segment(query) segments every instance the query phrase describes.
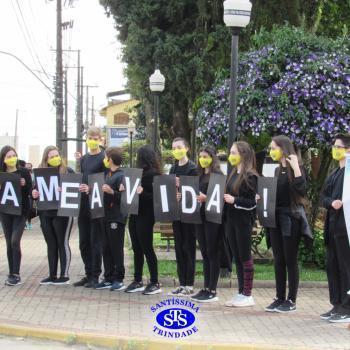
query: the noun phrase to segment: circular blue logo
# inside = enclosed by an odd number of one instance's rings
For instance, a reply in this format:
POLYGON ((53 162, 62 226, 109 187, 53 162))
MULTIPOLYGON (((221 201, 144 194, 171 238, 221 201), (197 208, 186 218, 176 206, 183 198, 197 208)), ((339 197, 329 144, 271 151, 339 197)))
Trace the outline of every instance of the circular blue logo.
POLYGON ((190 311, 186 309, 178 308, 169 308, 159 313, 156 318, 156 322, 161 326, 165 328, 172 329, 181 329, 189 327, 195 322, 195 318, 194 314, 190 311))

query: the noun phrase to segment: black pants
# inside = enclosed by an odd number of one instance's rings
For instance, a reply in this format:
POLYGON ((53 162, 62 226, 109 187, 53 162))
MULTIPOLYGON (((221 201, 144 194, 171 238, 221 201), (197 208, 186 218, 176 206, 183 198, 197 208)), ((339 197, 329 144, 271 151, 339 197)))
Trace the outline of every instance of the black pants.
POLYGON ((270 237, 274 260, 274 264, 276 287, 276 297, 282 300, 286 300, 286 290, 287 272, 288 274, 288 285, 289 289, 288 298, 294 302, 296 301, 299 283, 298 254, 299 245, 301 237, 299 220, 291 218, 291 236, 283 236, 281 231, 278 227, 270 230, 270 237))
POLYGON ((144 262, 144 255, 146 258, 146 260, 150 274, 150 283, 158 283, 158 263, 156 255, 153 246, 153 234, 154 218, 152 217, 139 216, 131 215, 129 219, 129 230, 134 256, 134 280, 138 282, 142 281, 143 268, 144 262))
POLYGON ((79 236, 79 245, 81 256, 85 266, 85 271, 87 278, 99 278, 101 272, 102 254, 102 250, 104 231, 104 218, 91 219, 89 214, 88 209, 84 210, 80 209, 81 213, 78 218, 79 236))
POLYGON ((19 275, 20 271, 21 257, 22 256, 20 244, 24 229, 26 221, 26 215, 22 216, 13 215, 7 214, 0 214, 1 221, 6 241, 7 249, 7 254, 9 269, 9 274, 14 274, 19 275))
POLYGON ((41 228, 47 245, 47 251, 50 277, 57 277, 58 259, 60 260, 60 277, 69 277, 69 270, 71 259, 71 252, 69 244, 69 240, 73 224, 73 217, 66 217, 50 216, 40 215, 41 228))
POLYGON ((124 224, 106 219, 105 224, 105 232, 104 230, 105 237, 103 247, 104 277, 106 281, 114 282, 115 281, 122 282, 125 276, 124 257, 124 250, 125 224, 124 224))
MULTIPOLYGON (((230 249, 233 255, 235 264, 238 283, 238 290, 241 295, 244 291, 245 281, 245 271, 244 264, 252 260, 251 251, 251 239, 252 227, 253 225, 251 219, 248 215, 238 213, 234 214, 231 211, 230 215, 227 215, 225 226, 225 232, 230 249)), ((249 289, 251 290, 251 286, 249 289)))
POLYGON ((330 303, 337 308, 337 312, 350 314, 350 296, 346 294, 350 287, 350 250, 348 237, 346 235, 338 236, 331 234, 329 238, 329 242, 326 249, 327 274, 329 289, 330 303))
POLYGON ((175 221, 173 224, 175 247, 176 260, 177 264, 177 269, 179 280, 180 286, 193 286, 194 284, 195 271, 196 255, 196 246, 195 225, 191 224, 183 223, 179 221, 175 221))
POLYGON ((217 286, 220 270, 220 256, 219 252, 221 235, 220 226, 219 224, 203 221, 204 224, 196 225, 196 234, 199 245, 201 252, 203 261, 204 283, 204 288, 215 292, 217 286))

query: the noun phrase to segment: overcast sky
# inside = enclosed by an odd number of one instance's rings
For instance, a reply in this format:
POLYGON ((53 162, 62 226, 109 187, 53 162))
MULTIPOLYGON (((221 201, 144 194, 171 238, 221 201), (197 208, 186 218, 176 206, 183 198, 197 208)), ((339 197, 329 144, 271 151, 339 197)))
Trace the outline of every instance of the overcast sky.
MULTIPOLYGON (((90 96, 95 95, 95 109, 103 107, 107 102, 105 97, 107 92, 122 89, 125 84, 123 76, 123 66, 120 61, 121 47, 117 40, 113 20, 105 15, 104 8, 100 5, 98 0, 75 0, 72 8, 68 6, 69 0, 61 0, 64 5, 63 12, 63 21, 73 21, 73 28, 63 31, 63 49, 81 49, 81 63, 84 67, 84 84, 98 85, 98 88, 90 89, 90 96)), ((39 144, 43 147, 55 143, 55 109, 52 103, 53 95, 19 63, 13 58, 0 53, 0 135, 8 134, 14 136, 16 108, 19 110, 19 121, 18 125, 19 145, 18 150, 22 158, 27 158, 27 148, 29 144, 39 144)), ((55 54, 54 50, 56 45, 56 1, 42 0, 0 0, 0 50, 14 54, 24 62, 49 86, 53 88, 53 76, 55 72, 55 54)), ((69 101, 69 137, 75 137, 75 101, 73 97, 76 93, 76 69, 70 67, 68 71, 70 96, 69 101)), ((72 67, 76 66, 76 53, 65 53, 64 58, 64 64, 72 67)), ((73 156, 75 146, 71 143, 69 153, 69 159, 73 156)), ((96 123, 103 124, 104 118, 98 118, 96 123)))

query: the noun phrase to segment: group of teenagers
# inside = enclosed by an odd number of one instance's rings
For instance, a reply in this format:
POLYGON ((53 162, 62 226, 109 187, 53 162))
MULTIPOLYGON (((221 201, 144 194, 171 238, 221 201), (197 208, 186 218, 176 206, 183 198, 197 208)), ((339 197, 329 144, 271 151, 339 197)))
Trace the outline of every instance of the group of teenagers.
MULTIPOLYGON (((120 209, 121 193, 126 190, 123 183, 122 154, 121 148, 111 147, 105 150, 100 147, 102 134, 100 128, 92 127, 87 132, 88 153, 78 158, 83 179, 79 189, 81 193, 81 203, 78 221, 80 254, 85 268, 85 276, 73 286, 154 295, 162 292, 158 277, 158 263, 153 244, 154 218, 152 178, 162 173, 157 153, 148 145, 142 146, 137 152, 136 167, 143 169, 141 182, 137 189, 139 200, 138 215, 125 216, 120 209), (105 172, 104 197, 105 218, 90 218, 88 175, 105 172), (127 223, 134 257, 134 278, 130 284, 125 285, 124 248, 125 230, 127 223), (150 276, 149 283, 143 284, 143 266, 146 258, 150 276), (104 269, 103 277, 100 281, 102 261, 104 269)), ((199 176, 199 193, 197 199, 201 204, 201 225, 173 221, 175 249, 179 286, 168 294, 175 296, 188 297, 197 302, 218 302, 217 289, 224 241, 235 265, 238 283, 238 292, 224 304, 229 307, 249 307, 255 305, 252 294, 254 271, 253 257, 251 253, 252 233, 256 218, 256 206, 260 198, 257 192, 258 175, 254 150, 246 141, 233 142, 228 159, 232 167, 227 179, 224 197, 224 212, 222 224, 206 221, 205 206, 210 174, 221 173, 220 162, 214 148, 206 145, 199 150, 197 165, 188 158, 189 146, 184 138, 175 138, 172 143, 172 151, 175 161, 169 173, 176 175, 176 186, 180 188, 182 176, 199 176), (197 241, 202 255, 204 279, 204 287, 195 293, 194 286, 197 241)), ((269 156, 279 164, 274 172, 277 179, 276 210, 276 227, 267 230, 267 242, 273 251, 276 288, 276 298, 264 309, 268 312, 288 313, 295 310, 299 283, 298 252, 300 242, 303 237, 310 241, 312 234, 307 222, 304 206, 308 183, 307 175, 292 141, 287 136, 274 136, 269 147, 269 156)), ((332 308, 320 317, 331 322, 350 322, 350 249, 344 215, 342 197, 346 153, 350 151, 350 135, 337 135, 332 148, 332 156, 339 164, 326 180, 321 203, 326 208, 325 237, 329 291, 332 308)), ((21 253, 20 243, 30 205, 30 200, 37 200, 40 195, 27 169, 19 166, 16 150, 9 146, 4 146, 0 153, 0 171, 20 174, 21 178, 22 200, 22 216, 0 213, 3 230, 6 238, 9 274, 5 284, 13 286, 21 283, 20 273, 21 253)), ((49 275, 41 281, 42 285, 56 285, 69 284, 69 268, 71 257, 69 240, 74 218, 57 216, 57 210, 46 210, 39 212, 40 225, 47 245, 49 275), (60 264, 60 274, 58 274, 58 260, 60 264)), ((39 168, 56 167, 62 175, 73 172, 62 160, 59 149, 49 145, 45 150, 39 168)), ((177 201, 181 201, 181 194, 178 190, 177 201)))

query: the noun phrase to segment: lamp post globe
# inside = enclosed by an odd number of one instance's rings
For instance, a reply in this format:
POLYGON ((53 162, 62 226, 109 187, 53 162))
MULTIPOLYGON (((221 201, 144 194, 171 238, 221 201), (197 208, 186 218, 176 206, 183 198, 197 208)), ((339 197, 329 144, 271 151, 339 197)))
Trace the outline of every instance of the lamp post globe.
POLYGON ((150 76, 149 81, 149 86, 154 95, 154 127, 153 144, 153 148, 156 153, 157 151, 158 129, 159 111, 159 94, 164 91, 165 85, 165 78, 162 74, 158 68, 156 68, 153 74, 150 76))

